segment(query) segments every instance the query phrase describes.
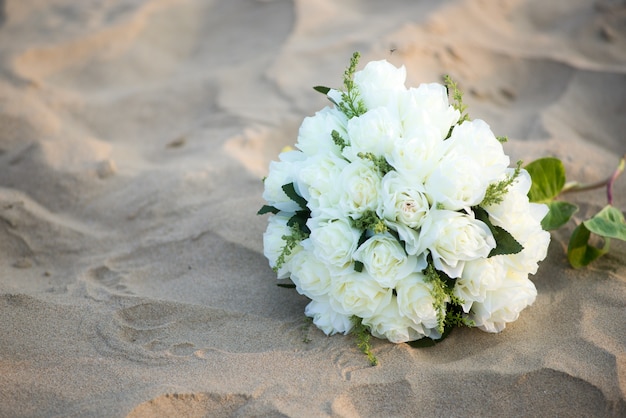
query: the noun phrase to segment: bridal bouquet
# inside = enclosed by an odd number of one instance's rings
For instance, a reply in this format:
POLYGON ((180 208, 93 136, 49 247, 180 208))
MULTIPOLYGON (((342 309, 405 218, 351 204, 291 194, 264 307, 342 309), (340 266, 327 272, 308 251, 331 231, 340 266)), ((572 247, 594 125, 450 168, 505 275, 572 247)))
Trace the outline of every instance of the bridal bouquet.
POLYGON ((447 77, 445 85, 433 83, 411 88, 405 86, 406 71, 385 61, 370 62, 360 71, 355 71, 359 56, 355 53, 345 73, 343 90, 320 87, 314 88, 326 95, 332 104, 302 121, 295 148, 280 154, 279 160, 271 163, 263 185, 266 204, 258 213, 271 213, 263 240, 265 255, 280 279, 290 278, 298 292, 311 300, 304 312, 325 334, 363 332, 397 343, 440 338, 451 328, 459 325, 474 326, 488 332, 500 332, 536 299, 536 288, 529 279, 546 255, 550 237, 540 223, 549 210, 545 204, 529 203, 528 195, 532 180, 520 163, 513 167, 501 144, 506 138, 497 138, 484 120, 469 120, 456 85, 447 77), (454 104, 449 103, 448 93, 452 94, 454 104))

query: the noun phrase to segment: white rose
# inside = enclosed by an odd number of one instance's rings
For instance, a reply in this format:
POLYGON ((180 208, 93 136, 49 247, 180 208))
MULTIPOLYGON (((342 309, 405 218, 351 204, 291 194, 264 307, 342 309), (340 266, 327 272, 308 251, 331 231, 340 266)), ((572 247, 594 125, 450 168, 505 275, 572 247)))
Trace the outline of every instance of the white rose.
POLYGON ((441 140, 447 137, 451 126, 455 124, 460 118, 460 112, 448 103, 448 95, 445 86, 437 83, 428 83, 426 84, 421 84, 416 88, 411 88, 403 92, 398 95, 398 112, 404 128, 404 136, 409 138, 414 137, 419 137, 421 132, 427 127, 431 127, 437 130, 437 138, 441 140))
POLYGON ((509 269, 500 286, 493 290, 488 291, 483 302, 475 302, 470 312, 469 319, 473 320, 478 328, 488 332, 499 332, 503 330, 507 323, 515 321, 519 317, 519 313, 525 308, 533 303, 536 297, 537 293, 535 286, 527 277, 527 275, 509 269))
POLYGON ((293 183, 297 193, 302 195, 297 180, 297 173, 301 163, 306 157, 302 152, 296 151, 290 151, 279 154, 280 161, 272 161, 269 166, 269 174, 264 180, 264 191, 262 196, 268 204, 284 212, 294 212, 301 209, 299 205, 288 197, 282 189, 283 185, 293 183))
POLYGON ((420 326, 416 326, 410 319, 400 314, 398 304, 396 298, 391 298, 389 302, 373 315, 368 317, 363 318, 362 323, 370 328, 371 334, 377 338, 386 339, 394 343, 399 343, 416 340, 424 337, 420 326))
POLYGON ((327 335, 331 335, 338 333, 348 334, 353 329, 353 324, 351 320, 351 316, 341 314, 332 309, 328 297, 319 297, 312 300, 305 308, 305 315, 313 319, 314 324, 327 335))
POLYGON ((392 289, 383 288, 371 277, 365 272, 360 272, 353 271, 333 277, 329 293, 331 306, 338 312, 348 316, 355 315, 361 317, 368 317, 374 314, 381 305, 386 305, 392 296, 392 289))
MULTIPOLYGON (((289 217, 281 215, 273 215, 269 217, 267 229, 263 235, 263 242, 264 256, 268 259, 270 267, 276 268, 278 259, 285 247, 286 243, 283 237, 291 235, 291 229, 287 224, 289 217)), ((300 243, 294 248, 292 249, 290 254, 285 257, 283 265, 277 270, 277 275, 280 280, 289 277, 291 269, 291 261, 296 254, 303 249, 300 243)))
POLYGON ((331 134, 334 129, 344 138, 348 137, 346 129, 347 123, 347 118, 342 112, 334 108, 326 107, 316 113, 313 117, 305 117, 299 129, 296 145, 306 156, 313 156, 322 153, 322 154, 331 153, 338 156, 342 154, 339 147, 333 140, 331 134))
MULTIPOLYGON (((510 186, 501 203, 485 207, 493 224, 501 227, 511 234, 524 248, 520 253, 507 256, 506 261, 511 267, 517 270, 532 274, 537 273, 538 263, 546 257, 551 235, 541 227, 541 221, 548 211, 547 205, 542 204, 530 203, 527 194, 531 184, 531 179, 526 170, 522 170, 514 183, 510 186)), ((508 169, 508 175, 512 174, 514 170, 508 169)))
POLYGON ((472 206, 478 205, 484 198, 487 187, 489 183, 489 179, 481 177, 480 167, 477 162, 470 158, 454 155, 448 155, 442 159, 426 181, 425 184, 426 193, 429 195, 436 205, 442 205, 446 209, 453 211, 464 209, 468 209, 472 206))
POLYGON ((417 258, 414 256, 408 256, 396 238, 388 233, 385 234, 376 234, 365 241, 356 251, 353 255, 354 259, 362 262, 366 270, 379 285, 386 288, 394 288, 397 282, 417 269, 417 258))
POLYGON ((360 218, 365 211, 378 209, 381 178, 377 170, 372 167, 372 165, 360 160, 356 160, 345 167, 339 176, 337 186, 341 191, 341 196, 339 205, 344 214, 351 216, 354 220, 360 218))
POLYGON ((383 177, 381 191, 381 198, 383 202, 379 216, 392 222, 399 222, 411 228, 419 229, 423 223, 430 210, 430 205, 423 186, 419 183, 412 182, 395 171, 391 171, 383 177))
POLYGON ((327 265, 316 257, 311 251, 304 250, 298 252, 291 261, 291 278, 295 285, 298 292, 312 299, 313 298, 327 294, 330 288, 331 282, 331 273, 327 265))
POLYGON ((358 160, 358 153, 372 153, 376 156, 385 156, 391 153, 395 142, 400 136, 400 125, 397 116, 392 114, 388 108, 381 107, 370 110, 361 116, 351 118, 348 122, 347 128, 349 141, 349 146, 343 149, 343 154, 348 160, 353 161, 358 160))
POLYGON ((544 260, 547 255, 550 239, 550 233, 540 228, 536 228, 533 234, 525 241, 519 242, 523 245, 523 249, 520 253, 508 255, 505 260, 508 265, 521 272, 531 274, 535 274, 538 269, 538 263, 543 260, 544 260))
POLYGON ((419 231, 409 227, 402 223, 393 223, 389 221, 385 221, 386 226, 392 230, 397 232, 399 239, 403 242, 405 250, 407 254, 416 256, 418 261, 415 270, 420 271, 424 269, 427 265, 426 259, 427 255, 421 241, 421 235, 419 231))
POLYGON ((397 92, 405 90, 406 70, 404 66, 398 68, 385 60, 369 62, 361 71, 357 71, 354 75, 354 82, 363 101, 367 109, 373 109, 382 106, 386 106, 394 101, 397 92))
POLYGON ((415 272, 399 281, 396 287, 398 307, 400 314, 412 320, 414 324, 414 329, 421 330, 424 335, 431 336, 431 330, 436 329, 438 325, 437 312, 434 307, 434 299, 431 292, 433 286, 425 282, 425 276, 421 273, 415 272))
POLYGON ((503 256, 496 256, 485 259, 479 259, 466 262, 461 277, 456 279, 453 291, 455 296, 463 300, 462 307, 464 312, 468 313, 475 302, 481 303, 485 301, 487 293, 501 286, 502 281, 506 274, 503 256))
POLYGON ((414 183, 418 183, 423 184, 439 164, 447 148, 447 141, 443 141, 440 136, 438 131, 433 127, 427 126, 419 131, 413 131, 412 136, 400 138, 395 142, 391 153, 388 159, 389 164, 391 165, 406 178, 412 179, 414 183))
POLYGON ((470 159, 476 163, 480 169, 471 174, 478 177, 488 183, 500 179, 502 175, 510 164, 510 159, 504 152, 502 145, 495 137, 488 124, 481 120, 476 119, 471 121, 466 121, 459 125, 455 126, 449 139, 448 155, 458 157, 464 159, 470 159))
POLYGON ((446 273, 450 278, 457 278, 461 276, 465 262, 481 258, 486 258, 490 252, 496 245, 494 238, 489 229, 484 223, 467 214, 446 210, 432 210, 421 230, 421 245, 426 247, 430 251, 435 268, 446 273))
POLYGON ((313 251, 317 258, 325 263, 340 268, 345 268, 353 262, 353 254, 357 248, 358 242, 361 235, 360 231, 352 227, 351 223, 346 219, 337 219, 329 221, 319 222, 314 220, 318 218, 312 218, 307 225, 311 228, 310 239, 313 245, 313 251))
POLYGON ((307 205, 311 211, 313 217, 321 216, 327 218, 332 218, 339 215, 338 204, 341 196, 341 192, 337 187, 337 180, 340 175, 342 170, 347 166, 348 162, 344 159, 328 153, 326 154, 320 154, 310 157, 301 163, 297 175, 303 196, 307 201, 307 205))

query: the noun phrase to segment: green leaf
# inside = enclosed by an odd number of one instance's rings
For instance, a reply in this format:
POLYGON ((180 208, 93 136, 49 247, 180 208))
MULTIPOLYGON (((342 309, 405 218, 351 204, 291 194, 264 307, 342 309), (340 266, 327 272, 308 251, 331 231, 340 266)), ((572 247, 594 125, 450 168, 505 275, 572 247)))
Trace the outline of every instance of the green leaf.
POLYGON ((296 285, 291 283, 277 283, 279 284, 275 284, 279 287, 286 288, 291 288, 289 289, 296 288, 296 285))
POLYGON ((586 266, 595 260, 608 252, 610 241, 607 237, 605 240, 604 246, 600 248, 588 244, 591 232, 586 228, 585 223, 581 223, 578 227, 575 228, 571 235, 568 247, 568 260, 573 268, 580 268, 586 266))
POLYGON ((257 213, 257 215, 261 215, 269 213, 276 214, 280 212, 280 210, 272 206, 268 205, 263 205, 259 210, 257 213))
POLYGON ((618 209, 611 205, 606 205, 600 212, 590 219, 583 222, 586 228, 591 232, 606 238, 614 238, 626 241, 626 222, 623 213, 618 209))
POLYGON ((308 235, 311 231, 306 224, 312 213, 308 210, 303 210, 295 212, 295 213, 287 222, 287 226, 294 227, 300 231, 308 235))
POLYGON ((424 337, 418 340, 406 342, 409 346, 416 348, 424 348, 431 347, 441 342, 450 335, 454 327, 455 326, 449 325, 445 327, 445 329, 440 339, 433 339, 428 337, 424 337))
POLYGON ((304 198, 297 194, 296 190, 295 189, 294 182, 283 185, 282 188, 286 195, 293 201, 299 205, 302 209, 306 209, 307 202, 304 198))
POLYGON ((354 270, 359 273, 363 271, 364 267, 364 264, 360 261, 355 261, 354 264, 354 270))
POLYGON ((499 255, 507 255, 519 253, 523 250, 523 246, 506 230, 498 226, 493 225, 486 210, 478 206, 472 208, 477 219, 485 223, 490 230, 496 242, 496 247, 489 253, 488 257, 499 255))
POLYGON ((536 160, 532 162, 525 167, 532 179, 532 184, 528 196, 531 202, 546 203, 558 196, 565 184, 566 177, 565 173, 565 169, 562 163, 559 159, 549 157, 536 160))
POLYGON ((572 215, 578 211, 578 207, 576 205, 563 201, 552 201, 547 203, 549 211, 541 222, 542 228, 547 231, 551 230, 555 230, 566 224, 571 219, 572 215))
POLYGON ((328 94, 328 93, 331 89, 327 87, 323 86, 315 86, 312 88, 316 91, 321 93, 325 95, 328 94))
POLYGON ((492 257, 498 255, 507 255, 516 254, 522 251, 524 247, 506 230, 498 226, 492 226, 491 231, 493 235, 496 242, 496 247, 489 253, 488 257, 492 257))

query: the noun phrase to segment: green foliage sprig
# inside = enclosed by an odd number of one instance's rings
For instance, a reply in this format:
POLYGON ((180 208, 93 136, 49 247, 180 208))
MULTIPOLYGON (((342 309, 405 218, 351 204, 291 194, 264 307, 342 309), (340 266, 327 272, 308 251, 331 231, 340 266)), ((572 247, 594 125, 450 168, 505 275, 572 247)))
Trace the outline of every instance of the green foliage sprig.
POLYGON ((381 234, 387 232, 388 228, 384 221, 380 218, 378 216, 374 210, 366 210, 361 216, 361 217, 352 221, 353 227, 361 231, 370 230, 376 234, 381 234))
POLYGON ((345 140, 337 130, 332 130, 331 135, 331 137, 334 143, 339 147, 342 152, 347 145, 348 147, 348 141, 345 140))
POLYGON ((613 206, 613 186, 617 179, 625 169, 626 163, 626 154, 620 160, 616 169, 608 179, 592 184, 586 185, 575 182, 566 183, 566 173, 562 162, 555 158, 543 158, 532 162, 525 167, 532 179, 532 184, 528 194, 530 202, 544 203, 548 205, 549 212, 542 221, 542 227, 547 230, 555 230, 565 225, 579 209, 576 205, 560 199, 563 194, 575 192, 579 192, 606 187, 607 205, 592 217, 581 222, 573 231, 569 241, 567 253, 569 264, 576 269, 586 266, 608 252, 611 238, 626 241, 626 221, 622 212, 617 208, 613 206), (591 244, 592 234, 599 236, 605 242, 599 247, 591 244))
POLYGON ((364 160, 371 161, 380 174, 382 176, 395 169, 387 161, 384 156, 377 156, 370 152, 366 153, 360 152, 357 156, 364 160))
POLYGON ((449 94, 451 94, 454 101, 452 104, 453 107, 459 111, 461 115, 458 124, 462 123, 470 120, 469 114, 466 112, 467 106, 463 101, 463 93, 458 87, 457 83, 448 75, 444 75, 444 84, 449 94))
POLYGON ((291 255, 294 249, 298 246, 300 242, 308 237, 308 235, 300 229, 300 227, 294 225, 290 227, 290 235, 283 235, 281 238, 285 243, 280 254, 277 259, 276 264, 272 269, 277 273, 287 260, 285 259, 290 255, 291 255))
POLYGON ((370 363, 370 365, 375 366, 378 364, 378 360, 372 351, 372 347, 370 341, 371 336, 370 331, 368 327, 362 323, 362 319, 357 316, 352 316, 353 328, 351 332, 355 335, 357 341, 357 346, 367 357, 370 363))
POLYGON ((441 336, 438 340, 426 337, 409 343, 412 347, 428 347, 436 344, 444 340, 456 326, 466 326, 471 327, 475 325, 473 321, 469 319, 463 314, 462 307, 464 301, 453 293, 454 284, 454 280, 449 278, 445 273, 437 271, 429 259, 427 267, 423 272, 425 276, 425 281, 432 284, 431 294, 435 300, 433 306, 437 313, 437 329, 441 336))
POLYGON ((495 183, 489 184, 486 191, 485 196, 483 200, 479 205, 483 207, 501 203, 509 188, 516 180, 520 173, 523 162, 520 159, 517 163, 516 168, 512 174, 513 175, 507 175, 505 179, 495 183))
POLYGON ((353 80, 360 57, 360 53, 355 52, 351 58, 349 67, 345 71, 343 80, 346 91, 342 92, 342 102, 337 104, 338 108, 345 114, 348 119, 359 116, 367 112, 367 109, 363 101, 360 97, 358 89, 353 80))
POLYGON ((438 326, 437 327, 438 331, 443 334, 445 328, 446 310, 446 305, 451 299, 451 292, 446 284, 442 281, 441 277, 433 265, 429 263, 425 271, 424 270, 426 282, 431 283, 432 287, 431 291, 431 295, 434 299, 433 306, 437 313, 438 326))
MULTIPOLYGON (((343 83, 345 91, 341 91, 341 101, 338 103, 329 97, 329 98, 342 113, 349 119, 365 114, 367 111, 365 104, 360 96, 358 88, 354 82, 354 76, 360 57, 360 52, 354 52, 351 58, 349 65, 344 72, 343 83)), ((326 95, 331 91, 331 88, 323 86, 314 86, 314 90, 326 95)))

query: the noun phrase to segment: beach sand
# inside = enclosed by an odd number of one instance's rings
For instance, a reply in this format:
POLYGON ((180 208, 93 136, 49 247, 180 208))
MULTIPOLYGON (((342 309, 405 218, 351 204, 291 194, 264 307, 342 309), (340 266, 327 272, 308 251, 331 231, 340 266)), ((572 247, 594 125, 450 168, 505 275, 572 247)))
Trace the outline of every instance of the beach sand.
MULTIPOLYGON (((360 50, 363 62, 382 59, 407 67, 407 85, 440 81, 443 74, 451 74, 464 92, 471 117, 485 119, 496 134, 510 137, 504 148, 514 161, 554 156, 564 161, 570 181, 593 182, 609 176, 626 150, 626 5, 619 1, 455 1, 154 0, 36 1, 4 0, 0 10, 0 417, 287 416, 291 417, 494 416, 626 416, 626 245, 615 241, 609 254, 584 270, 569 268, 564 249, 575 225, 607 204, 603 190, 570 196, 582 207, 575 220, 553 234, 549 254, 534 277, 538 299, 499 335, 458 328, 442 343, 424 350, 374 339, 373 350, 381 364, 371 367, 351 336, 326 336, 303 317, 307 299, 280 286, 263 255, 262 238, 268 219, 255 213, 263 203, 261 179, 282 148, 294 144, 300 121, 328 104, 312 85, 339 87, 351 54, 360 50)), ((626 210, 626 176, 615 183, 615 206, 626 210)))

